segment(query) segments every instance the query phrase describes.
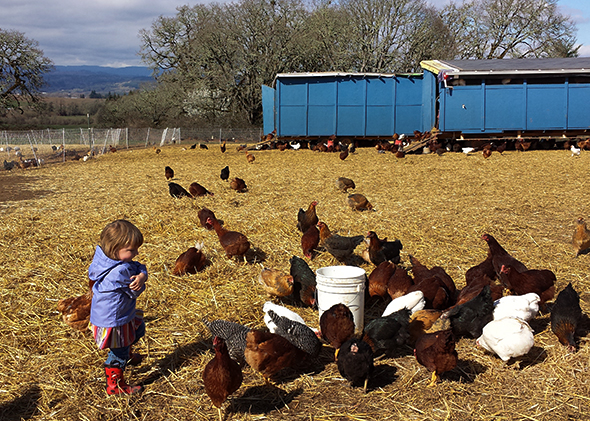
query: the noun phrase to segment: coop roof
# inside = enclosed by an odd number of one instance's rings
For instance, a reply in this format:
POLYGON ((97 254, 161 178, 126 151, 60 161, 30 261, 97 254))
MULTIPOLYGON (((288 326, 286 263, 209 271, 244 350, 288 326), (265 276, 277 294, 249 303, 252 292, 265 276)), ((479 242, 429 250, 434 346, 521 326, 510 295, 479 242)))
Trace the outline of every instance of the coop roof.
POLYGON ((485 75, 513 75, 517 74, 528 75, 542 74, 547 75, 590 74, 590 58, 549 58, 545 59, 502 59, 480 60, 429 60, 421 62, 421 66, 425 69, 433 73, 438 74, 442 72, 448 75, 466 76, 485 75))

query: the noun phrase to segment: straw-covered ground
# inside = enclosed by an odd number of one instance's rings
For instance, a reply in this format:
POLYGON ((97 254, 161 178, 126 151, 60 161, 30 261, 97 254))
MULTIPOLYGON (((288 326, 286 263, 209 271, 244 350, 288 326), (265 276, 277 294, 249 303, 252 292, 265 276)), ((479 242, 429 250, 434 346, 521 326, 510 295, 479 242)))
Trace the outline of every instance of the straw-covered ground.
MULTIPOLYGON (((402 264, 411 253, 427 266, 443 266, 461 288, 466 270, 486 258, 487 246, 480 235, 490 232, 508 251, 531 268, 555 271, 558 291, 571 282, 580 293, 584 312, 590 312, 589 254, 575 258, 570 244, 576 218, 589 215, 590 153, 574 158, 567 150, 494 153, 487 161, 481 154, 409 155, 404 159, 363 148, 342 162, 337 155, 301 150, 254 152, 256 160, 252 165, 233 146, 223 155, 216 145, 206 150, 182 150, 179 145, 164 147, 159 156, 152 150, 118 151, 88 161, 66 162, 33 169, 0 172, 3 196, 0 234, 0 418, 7 420, 214 420, 218 414, 205 393, 200 373, 213 355, 210 335, 200 319, 224 318, 254 327, 263 327, 262 306, 267 299, 258 279, 262 264, 227 260, 214 231, 207 231, 198 224, 197 212, 203 205, 213 210, 229 229, 246 233, 263 265, 289 271, 289 257, 302 255, 296 217, 298 209, 317 199, 319 218, 341 234, 364 234, 369 230, 403 243, 402 264), (58 299, 83 294, 87 287, 87 270, 103 226, 117 218, 127 218, 139 227, 146 238, 137 260, 146 264, 150 274, 147 289, 137 301, 146 316, 147 334, 136 349, 146 356, 141 366, 126 370, 128 382, 146 386, 141 396, 117 398, 105 395, 103 364, 107 352, 97 350, 89 333, 78 332, 63 323, 56 307, 58 299), (201 240, 212 264, 199 274, 179 277, 170 274, 177 256, 201 240), (346 197, 333 184, 338 176, 351 177, 376 208, 374 212, 354 212, 345 205, 346 197), (166 164, 176 171, 175 181, 186 188, 195 180, 216 194, 212 197, 172 199, 164 175, 166 164), (248 193, 237 193, 218 177, 224 165, 249 185, 248 193)), ((350 387, 340 376, 327 346, 319 359, 302 373, 288 373, 271 386, 265 386, 262 376, 245 366, 243 385, 222 408, 226 420, 375 420, 590 419, 590 347, 587 341, 588 322, 581 327, 579 352, 571 353, 552 335, 546 313, 533 321, 536 345, 520 363, 506 364, 476 346, 474 339, 462 339, 457 346, 460 362, 435 388, 427 388, 431 373, 417 363, 410 349, 398 358, 377 360, 375 376, 367 393, 350 387)), ((291 307, 313 327, 318 327, 317 310, 291 307)), ((329 254, 321 254, 309 263, 313 270, 338 263, 329 254)), ((376 314, 382 305, 374 300, 367 304, 367 313, 376 314)), ((374 266, 367 264, 362 267, 369 273, 374 266)))

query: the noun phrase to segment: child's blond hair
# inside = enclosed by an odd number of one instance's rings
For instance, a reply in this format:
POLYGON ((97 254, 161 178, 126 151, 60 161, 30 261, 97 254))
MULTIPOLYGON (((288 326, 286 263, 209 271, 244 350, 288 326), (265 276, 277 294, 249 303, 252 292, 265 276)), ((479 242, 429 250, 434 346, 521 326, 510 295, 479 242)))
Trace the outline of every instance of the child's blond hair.
POLYGON ((99 244, 106 256, 114 260, 118 260, 118 251, 128 246, 139 248, 143 243, 143 235, 137 227, 127 220, 119 219, 108 224, 101 233, 99 244))

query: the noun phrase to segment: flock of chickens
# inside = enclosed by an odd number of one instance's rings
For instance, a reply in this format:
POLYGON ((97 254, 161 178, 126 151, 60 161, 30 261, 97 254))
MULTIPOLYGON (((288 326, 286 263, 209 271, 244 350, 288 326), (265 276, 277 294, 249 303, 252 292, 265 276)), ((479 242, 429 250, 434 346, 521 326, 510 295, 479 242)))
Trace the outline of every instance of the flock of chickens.
MULTIPOLYGON (((491 234, 481 235, 488 247, 487 259, 465 272, 465 287, 459 291, 442 266, 429 268, 410 255, 408 268, 400 264, 401 241, 378 237, 377 232, 348 237, 332 233, 324 221, 320 221, 316 213, 317 201, 312 201, 307 209, 298 209, 297 228, 301 233, 301 246, 303 257, 312 260, 318 252, 326 251, 342 264, 357 265, 360 259, 375 266, 366 280, 366 299, 390 301, 382 315, 366 324, 360 334, 356 334, 352 312, 343 304, 336 304, 322 314, 319 329, 311 329, 297 313, 276 302, 281 300, 298 307, 316 307, 316 276, 304 259, 292 255, 289 274, 269 267, 261 271, 259 281, 270 299, 263 307, 266 330, 253 329, 227 320, 202 320, 213 336, 215 356, 204 368, 203 377, 206 392, 220 412, 224 401, 242 385, 242 366, 247 364, 268 380, 287 367, 298 371, 305 363, 318 357, 327 344, 335 350, 335 360, 340 374, 354 386, 363 386, 366 391, 374 370, 374 359, 380 356, 400 356, 412 348, 417 362, 432 372, 431 387, 442 374, 454 369, 459 359, 454 345, 460 337, 474 338, 478 345, 497 355, 504 361, 527 354, 534 345, 533 331, 528 323, 541 311, 550 312, 551 328, 560 342, 571 351, 576 351, 575 333, 582 317, 578 294, 570 284, 560 292, 550 308, 547 304, 556 296, 555 273, 546 269, 530 269, 505 250, 491 234), (359 256, 354 252, 361 244, 363 249, 359 256)), ((203 207, 197 212, 201 226, 208 230, 214 230, 228 258, 244 258, 252 245, 243 233, 228 230, 210 209, 203 207)), ((84 296, 58 301, 58 309, 67 323, 81 330, 87 326, 84 316, 89 313, 91 293, 91 288, 84 296)), ((178 276, 203 270, 209 263, 200 243, 181 254, 175 262, 173 274, 178 276)), ((579 218, 572 242, 577 256, 590 250, 590 233, 583 218, 579 218)), ((172 197, 214 195, 196 182, 187 191, 176 183, 168 182, 172 197)), ((371 210, 372 206, 362 194, 348 195, 348 204, 354 210, 371 210)), ((336 187, 346 193, 355 187, 353 180, 341 177, 336 180, 336 187)), ((174 176, 173 169, 165 167, 165 178, 170 181, 174 176)), ((226 182, 229 178, 229 168, 225 167, 219 176, 226 182)), ((239 192, 248 191, 242 179, 241 185, 234 189, 239 192)))

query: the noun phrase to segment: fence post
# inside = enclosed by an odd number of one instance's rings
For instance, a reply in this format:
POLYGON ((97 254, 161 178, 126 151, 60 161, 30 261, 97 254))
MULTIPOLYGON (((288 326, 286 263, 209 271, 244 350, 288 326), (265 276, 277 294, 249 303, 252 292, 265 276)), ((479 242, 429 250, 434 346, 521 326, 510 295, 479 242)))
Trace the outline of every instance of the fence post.
POLYGON ((63 158, 62 162, 65 162, 66 153, 65 140, 65 128, 62 128, 62 148, 63 158))

